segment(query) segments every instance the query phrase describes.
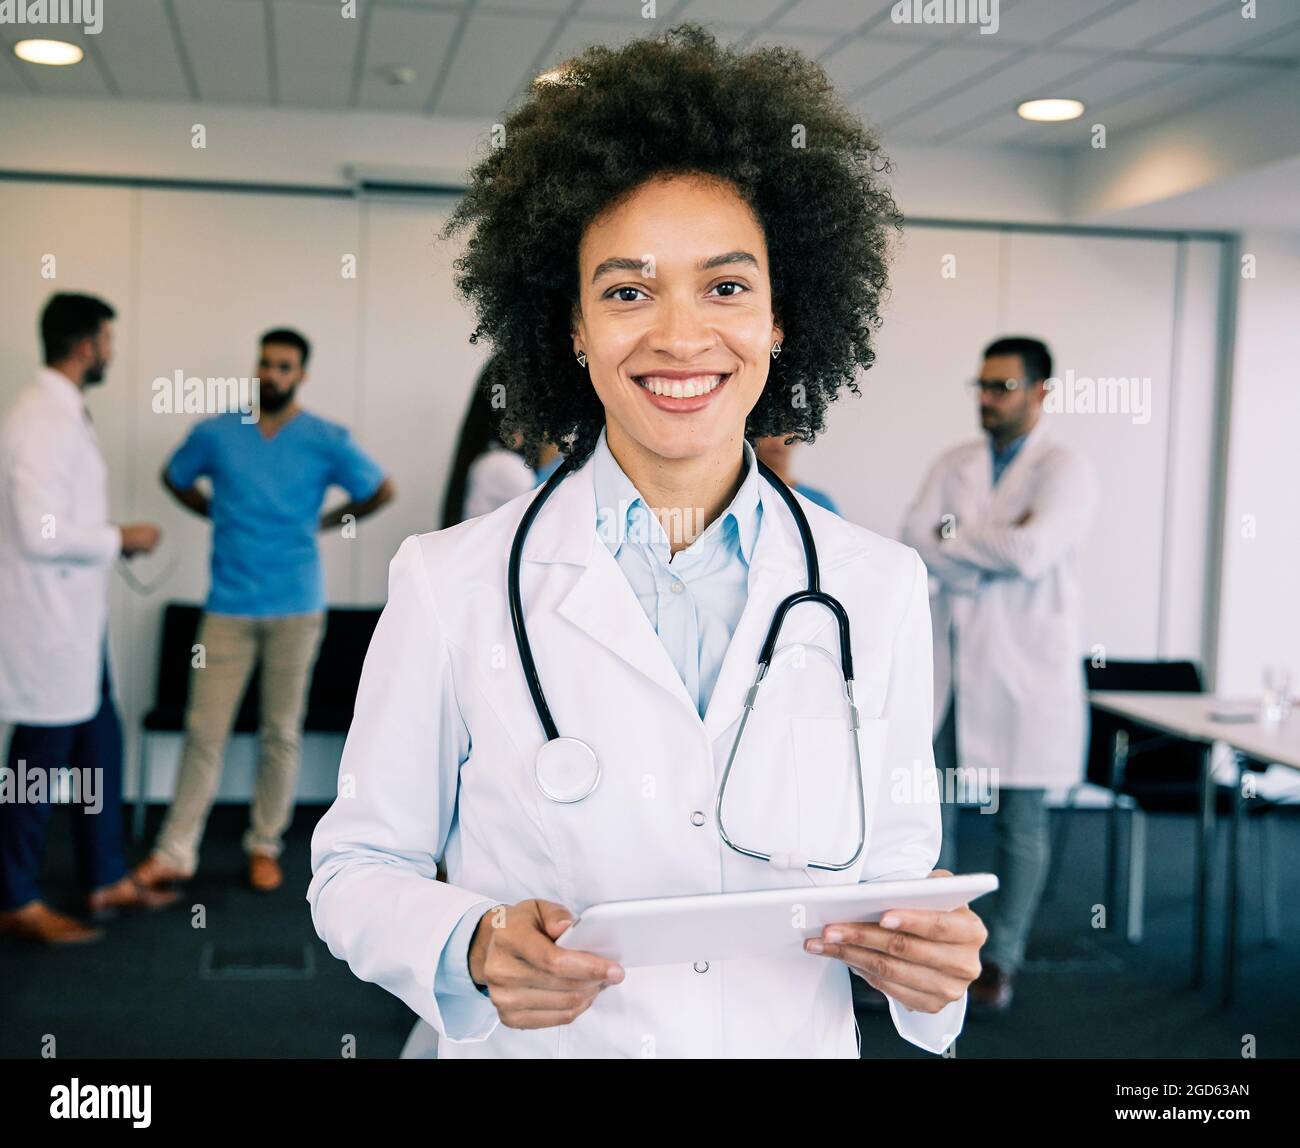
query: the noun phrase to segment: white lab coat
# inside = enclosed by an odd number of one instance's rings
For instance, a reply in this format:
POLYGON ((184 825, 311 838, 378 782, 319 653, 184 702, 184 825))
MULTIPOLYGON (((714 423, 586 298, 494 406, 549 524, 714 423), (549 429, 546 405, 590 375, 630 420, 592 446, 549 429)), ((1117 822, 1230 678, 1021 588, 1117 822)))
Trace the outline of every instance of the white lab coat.
MULTIPOLYGON (((391 564, 388 601, 367 655, 340 769, 340 795, 314 831, 309 899, 317 932, 358 976, 391 990, 438 1032, 441 1057, 855 1057, 858 1051, 847 966, 812 955, 632 969, 571 1025, 528 1031, 502 1026, 490 1001, 477 995, 438 1000, 433 989, 439 955, 462 915, 537 897, 580 911, 604 900, 926 876, 936 863, 941 837, 930 734, 932 671, 925 567, 912 550, 844 521, 801 497, 819 548, 823 588, 840 598, 851 619, 866 793, 867 846, 856 867, 843 873, 778 871, 723 846, 712 816, 717 786, 756 667, 756 655, 779 599, 806 585, 803 553, 790 512, 766 481, 760 484, 764 515, 750 571, 749 595, 703 721, 615 559, 598 535, 590 460, 555 491, 533 524, 523 554, 521 586, 526 621, 544 690, 560 733, 588 741, 604 766, 600 786, 586 801, 565 805, 543 798, 534 781, 534 756, 543 739, 513 641, 506 594, 507 554, 530 494, 452 529, 406 539, 391 564), (445 857, 448 882, 434 880, 437 858, 445 857)), ((806 603, 792 610, 728 789, 729 831, 762 847, 842 860, 856 844, 851 751, 837 661, 837 628, 826 610, 806 603)), ((891 1004, 894 1022, 904 1038, 935 1053, 947 1047, 964 1022, 965 995, 933 1015, 891 1004)))
POLYGON ((0 636, 0 721, 63 726, 89 720, 100 707, 102 658, 107 620, 107 587, 111 565, 120 551, 121 532, 108 521, 107 469, 93 428, 86 415, 79 389, 61 373, 43 367, 35 384, 23 389, 0 428, 0 636))
POLYGON ((935 463, 907 514, 901 538, 921 554, 932 576, 935 685, 934 729, 937 733, 956 689, 958 762, 963 769, 979 770, 981 778, 1008 788, 1047 788, 1073 785, 1081 778, 1086 736, 1083 599, 1076 561, 1094 514, 1097 499, 1096 478, 1086 457, 1056 439, 1041 418, 994 487, 988 438, 954 447, 935 463), (954 516, 954 536, 940 541, 934 532, 944 515, 954 516), (1023 527, 1013 525, 1027 510, 1032 516, 1023 527))

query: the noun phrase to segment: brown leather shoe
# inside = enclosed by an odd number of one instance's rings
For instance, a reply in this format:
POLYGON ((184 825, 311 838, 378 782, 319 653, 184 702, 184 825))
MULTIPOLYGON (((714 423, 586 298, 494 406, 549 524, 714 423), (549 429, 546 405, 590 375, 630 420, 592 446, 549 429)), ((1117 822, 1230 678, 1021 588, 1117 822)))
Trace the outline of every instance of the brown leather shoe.
POLYGON ((249 883, 254 890, 260 892, 270 892, 278 889, 283 882, 283 873, 277 860, 264 854, 251 854, 249 861, 249 883))
POLYGON ((1014 975, 993 962, 984 962, 980 976, 969 988, 968 1007, 972 1016, 988 1016, 1005 1012, 1012 1002, 1014 994, 1014 975))
POLYGON ((187 881, 194 875, 179 870, 169 865, 152 854, 131 872, 131 878, 137 885, 147 889, 165 888, 170 885, 187 881))
POLYGON ((103 939, 104 931, 86 926, 72 917, 54 910, 39 901, 34 901, 20 908, 0 913, 0 934, 36 943, 62 945, 91 943, 103 939))
POLYGON ((150 888, 140 884, 131 876, 126 876, 114 884, 92 892, 87 898, 87 907, 92 920, 101 921, 112 919, 122 909, 138 909, 154 911, 173 905, 180 899, 181 894, 177 891, 160 888, 150 888))

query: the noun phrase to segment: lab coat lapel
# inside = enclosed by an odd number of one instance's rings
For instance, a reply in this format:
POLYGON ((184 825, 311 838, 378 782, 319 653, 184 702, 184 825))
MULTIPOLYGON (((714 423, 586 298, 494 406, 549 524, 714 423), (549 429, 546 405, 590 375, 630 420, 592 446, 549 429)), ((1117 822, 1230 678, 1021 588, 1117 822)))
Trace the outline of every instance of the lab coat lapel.
MULTIPOLYGON (((590 638, 666 692, 698 722, 698 712, 659 636, 654 630, 615 558, 597 535, 595 497, 590 457, 578 471, 565 478, 535 519, 524 549, 525 566, 531 563, 569 563, 583 566, 582 572, 556 605, 556 612, 590 638)), ((580 674, 594 672, 593 665, 579 662, 573 671, 580 674)))
MULTIPOLYGON (((1040 415, 1040 421, 1027 435, 1025 440, 997 484, 992 490, 990 506, 995 508, 1005 502, 1014 508, 1018 508, 1018 493, 1025 478, 1031 471, 1034 456, 1046 446, 1047 434, 1040 415)), ((991 447, 987 452, 990 459, 990 476, 991 472, 991 447)))
MULTIPOLYGON (((749 576, 747 601, 729 645, 705 714, 705 731, 711 743, 728 731, 740 718, 746 694, 757 672, 758 656, 780 602, 791 593, 806 588, 806 567, 802 544, 796 522, 779 494, 765 477, 760 482, 762 516, 749 576)), ((832 614, 820 605, 805 603, 793 608, 787 615, 777 644, 778 648, 797 643, 812 643, 832 621, 832 614)), ((818 547, 824 591, 826 571, 835 565, 829 547, 818 547)))

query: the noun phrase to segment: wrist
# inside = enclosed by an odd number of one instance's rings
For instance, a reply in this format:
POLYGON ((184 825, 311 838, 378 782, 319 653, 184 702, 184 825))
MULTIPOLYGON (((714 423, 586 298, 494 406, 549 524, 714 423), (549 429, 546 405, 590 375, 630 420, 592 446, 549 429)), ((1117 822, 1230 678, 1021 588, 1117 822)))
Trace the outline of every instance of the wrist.
POLYGON ((490 918, 496 907, 482 914, 470 943, 467 962, 470 976, 477 987, 486 988, 485 966, 487 953, 491 940, 491 925, 490 918))

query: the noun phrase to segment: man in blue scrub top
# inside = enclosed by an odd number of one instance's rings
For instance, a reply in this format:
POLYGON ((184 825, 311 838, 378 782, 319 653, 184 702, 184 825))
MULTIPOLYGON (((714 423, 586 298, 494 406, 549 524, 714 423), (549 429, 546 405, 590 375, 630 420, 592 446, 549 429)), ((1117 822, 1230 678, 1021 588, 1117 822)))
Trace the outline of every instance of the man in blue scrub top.
POLYGON ((310 346, 298 332, 279 328, 263 335, 258 367, 260 418, 246 423, 240 413, 221 414, 198 423, 164 469, 162 483, 184 506, 213 521, 210 591, 197 638, 204 658, 192 671, 185 742, 173 801, 151 855, 134 872, 138 882, 150 888, 187 878, 196 870, 200 841, 220 779, 226 741, 250 677, 260 661, 260 752, 249 826, 243 840, 252 888, 267 892, 280 886, 282 837, 292 817, 300 757, 301 726, 310 677, 324 629, 325 595, 316 534, 365 517, 393 498, 393 487, 378 465, 355 444, 346 429, 301 408, 294 395, 305 378, 310 346), (331 486, 343 487, 350 502, 322 515, 323 499, 331 486), (211 482, 210 496, 195 484, 201 476, 211 482))

